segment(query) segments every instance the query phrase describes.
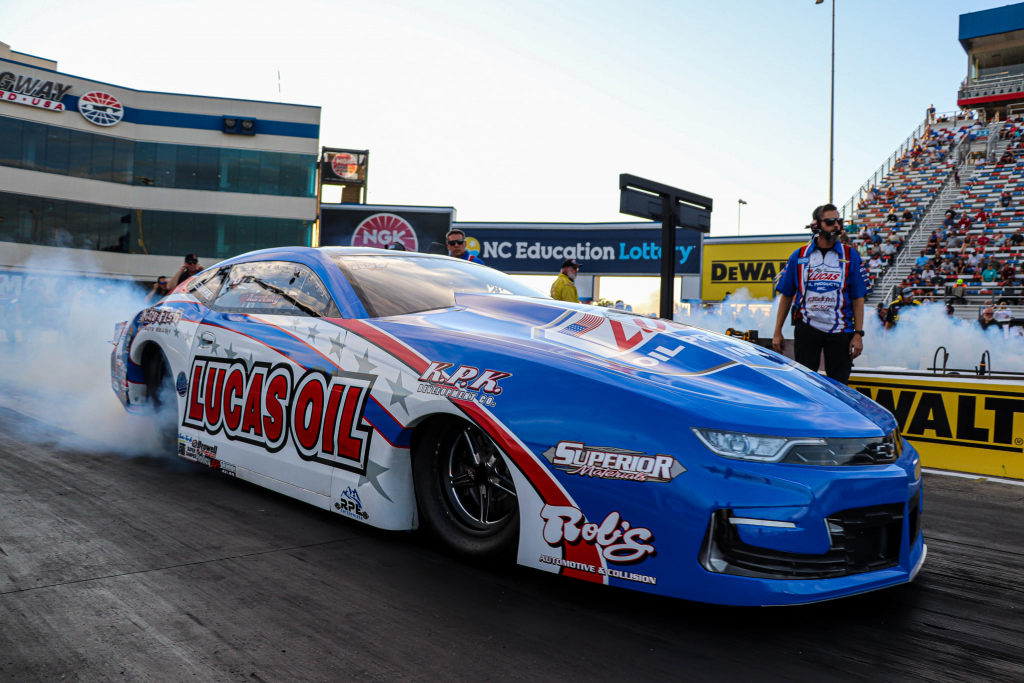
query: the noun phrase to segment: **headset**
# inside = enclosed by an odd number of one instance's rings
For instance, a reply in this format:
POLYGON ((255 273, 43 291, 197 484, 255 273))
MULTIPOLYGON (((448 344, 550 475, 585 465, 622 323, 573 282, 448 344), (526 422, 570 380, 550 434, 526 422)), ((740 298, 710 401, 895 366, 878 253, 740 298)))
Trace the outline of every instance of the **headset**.
MULTIPOLYGON (((821 217, 824 207, 831 205, 823 205, 815 208, 812 214, 813 225, 811 229, 814 236, 818 236, 824 233, 833 239, 838 239, 843 230, 843 220, 841 217, 837 219, 836 228, 832 230, 826 230, 823 225, 823 221, 821 217)), ((835 210, 834 206, 828 210, 835 210)))

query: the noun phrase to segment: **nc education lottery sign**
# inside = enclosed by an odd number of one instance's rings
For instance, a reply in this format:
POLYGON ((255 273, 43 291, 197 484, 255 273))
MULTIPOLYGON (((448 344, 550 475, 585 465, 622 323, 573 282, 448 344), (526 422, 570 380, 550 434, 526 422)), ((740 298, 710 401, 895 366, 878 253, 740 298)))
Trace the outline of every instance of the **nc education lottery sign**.
MULTIPOLYGON (((657 275, 660 271, 661 247, 661 229, 643 224, 624 224, 620 227, 534 228, 511 225, 496 227, 477 227, 470 224, 456 225, 480 242, 481 256, 487 265, 506 272, 526 274, 549 274, 557 272, 564 259, 573 258, 581 262, 584 274, 633 275, 657 275)), ((701 233, 680 228, 676 234, 676 274, 681 275, 700 273, 701 255, 701 233)))

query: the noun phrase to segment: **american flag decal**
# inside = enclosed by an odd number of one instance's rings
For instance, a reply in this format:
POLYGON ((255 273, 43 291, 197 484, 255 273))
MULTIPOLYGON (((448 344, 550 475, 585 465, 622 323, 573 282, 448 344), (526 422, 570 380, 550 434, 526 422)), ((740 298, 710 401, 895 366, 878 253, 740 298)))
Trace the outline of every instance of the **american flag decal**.
POLYGON ((576 337, 580 337, 600 326, 604 319, 603 317, 590 314, 586 314, 579 320, 560 330, 560 333, 576 337))

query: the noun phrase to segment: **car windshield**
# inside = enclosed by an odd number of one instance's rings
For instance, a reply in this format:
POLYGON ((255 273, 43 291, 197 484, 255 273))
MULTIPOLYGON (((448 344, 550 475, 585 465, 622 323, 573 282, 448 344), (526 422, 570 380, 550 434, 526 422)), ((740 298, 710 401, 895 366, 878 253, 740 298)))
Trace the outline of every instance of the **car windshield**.
POLYGON ((331 257, 349 280, 371 317, 387 317, 455 306, 455 293, 484 293, 507 294, 538 298, 548 298, 537 290, 522 284, 500 271, 454 258, 436 258, 389 255, 335 255, 331 257))

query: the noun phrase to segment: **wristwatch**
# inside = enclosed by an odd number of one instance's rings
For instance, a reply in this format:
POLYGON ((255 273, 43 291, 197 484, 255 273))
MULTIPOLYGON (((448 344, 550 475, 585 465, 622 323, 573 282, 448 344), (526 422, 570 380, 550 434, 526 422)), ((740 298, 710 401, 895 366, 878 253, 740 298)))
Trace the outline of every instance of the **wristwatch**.
POLYGON ((863 330, 855 330, 853 333, 862 337, 866 336, 865 335, 865 331, 863 330))

